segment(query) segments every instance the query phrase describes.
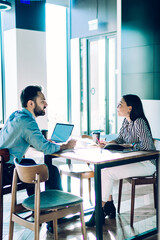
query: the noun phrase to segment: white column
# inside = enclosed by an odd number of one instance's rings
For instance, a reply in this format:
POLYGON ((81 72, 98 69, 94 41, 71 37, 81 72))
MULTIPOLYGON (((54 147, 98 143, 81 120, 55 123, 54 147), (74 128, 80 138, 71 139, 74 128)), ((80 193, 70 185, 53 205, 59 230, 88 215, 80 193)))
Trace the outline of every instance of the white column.
MULTIPOLYGON (((14 111, 21 108, 20 99, 20 93, 26 86, 31 85, 39 85, 43 86, 43 91, 46 97, 47 91, 46 63, 46 33, 42 31, 38 31, 19 29, 13 29, 5 31, 4 35, 4 39, 5 69, 5 76, 6 98, 6 119, 14 111)), ((41 117, 37 118, 40 128, 47 128, 47 116, 41 118, 41 117)))

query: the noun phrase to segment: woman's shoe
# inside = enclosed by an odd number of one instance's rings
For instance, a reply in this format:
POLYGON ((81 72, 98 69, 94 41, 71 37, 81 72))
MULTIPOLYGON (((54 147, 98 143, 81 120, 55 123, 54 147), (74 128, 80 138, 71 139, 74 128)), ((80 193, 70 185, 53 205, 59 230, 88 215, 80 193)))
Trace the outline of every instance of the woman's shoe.
MULTIPOLYGON (((92 227, 95 226, 95 211, 93 211, 92 215, 89 221, 84 224, 88 227, 92 227)), ((102 224, 106 223, 105 222, 105 217, 104 212, 102 207, 102 224)))
MULTIPOLYGON (((102 209, 102 222, 104 225, 105 221, 105 217, 107 216, 111 219, 115 218, 116 216, 116 209, 113 203, 113 201, 108 201, 108 203, 107 201, 102 209)), ((88 227, 92 227, 95 226, 95 210, 92 214, 92 215, 89 221, 84 224, 88 227)))
POLYGON ((116 209, 113 203, 113 201, 107 201, 104 206, 103 208, 104 214, 104 215, 110 217, 108 218, 112 219, 116 217, 116 209))

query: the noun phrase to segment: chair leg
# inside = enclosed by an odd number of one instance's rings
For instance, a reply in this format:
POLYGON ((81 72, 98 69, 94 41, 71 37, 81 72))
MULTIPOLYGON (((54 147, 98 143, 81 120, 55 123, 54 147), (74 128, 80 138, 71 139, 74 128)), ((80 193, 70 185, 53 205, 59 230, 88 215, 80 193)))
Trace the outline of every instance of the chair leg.
MULTIPOLYGON (((14 227, 14 223, 10 218, 9 230, 9 238, 7 239, 12 240, 13 238, 13 233, 14 227)), ((11 218, 13 217, 9 217, 11 218)))
POLYGON ((0 240, 2 240, 3 230, 3 195, 1 192, 0 199, 0 240))
POLYGON ((89 194, 89 200, 91 203, 91 178, 88 178, 88 182, 89 194))
POLYGON ((39 236, 40 226, 39 222, 36 216, 36 212, 35 215, 35 224, 34 222, 35 226, 35 231, 34 236, 34 240, 39 240, 39 236))
POLYGON ((70 192, 71 192, 71 177, 69 176, 67 176, 67 191, 70 192))
POLYGON ((58 230, 57 219, 55 219, 54 221, 53 219, 53 223, 54 235, 54 240, 58 240, 58 230))
POLYGON ((117 212, 120 213, 120 209, 121 201, 122 191, 123 179, 120 179, 119 182, 119 187, 118 200, 118 205, 117 212))
POLYGON ((3 175, 2 169, 3 167, 1 162, 0 167, 0 240, 2 240, 3 230, 3 179, 2 176, 3 178, 2 173, 3 175))
POLYGON ((60 169, 60 176, 62 180, 62 171, 60 169))
POLYGON ((132 179, 132 183, 131 198, 131 208, 130 223, 131 227, 133 227, 134 212, 134 208, 135 198, 135 183, 132 179))
POLYGON ((11 200, 10 218, 9 231, 9 240, 12 240, 13 238, 14 220, 13 222, 12 218, 13 220, 13 214, 17 213, 16 212, 15 210, 17 201, 16 188, 17 190, 17 182, 18 176, 16 171, 16 167, 14 170, 13 179, 12 189, 11 200))
POLYGON ((83 240, 87 240, 86 229, 85 225, 84 216, 83 207, 81 203, 80 206, 80 210, 81 208, 80 212, 80 216, 82 227, 81 227, 83 238, 83 240))
POLYGON ((83 197, 83 180, 81 176, 80 179, 80 196, 83 197))
POLYGON ((157 193, 156 184, 156 183, 153 184, 153 188, 154 200, 154 207, 157 208, 157 196, 156 191, 157 193))

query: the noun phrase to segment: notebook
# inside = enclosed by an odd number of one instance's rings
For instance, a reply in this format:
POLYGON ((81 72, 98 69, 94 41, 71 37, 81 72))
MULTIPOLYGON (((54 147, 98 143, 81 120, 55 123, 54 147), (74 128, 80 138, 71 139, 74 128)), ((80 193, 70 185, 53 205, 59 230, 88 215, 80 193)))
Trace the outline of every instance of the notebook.
POLYGON ((51 137, 51 140, 57 143, 59 143, 66 142, 71 135, 74 125, 72 124, 56 123, 56 124, 51 137))

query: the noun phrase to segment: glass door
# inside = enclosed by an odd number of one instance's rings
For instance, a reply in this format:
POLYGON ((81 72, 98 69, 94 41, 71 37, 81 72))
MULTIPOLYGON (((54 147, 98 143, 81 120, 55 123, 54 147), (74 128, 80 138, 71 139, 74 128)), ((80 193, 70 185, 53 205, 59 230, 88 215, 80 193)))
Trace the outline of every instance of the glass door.
POLYGON ((115 75, 116 63, 115 57, 116 51, 116 41, 115 37, 111 38, 104 36, 99 38, 93 39, 82 39, 81 42, 81 132, 84 133, 91 134, 92 131, 98 130, 102 133, 116 133, 116 116, 115 112, 116 106, 116 79, 115 75))
POLYGON ((106 121, 106 83, 105 78, 106 80, 105 71, 105 38, 102 38, 102 39, 90 41, 88 42, 89 48, 88 47, 89 59, 89 89, 90 109, 90 131, 100 130, 101 132, 105 131, 106 121))
POLYGON ((66 7, 56 5, 52 4, 46 4, 46 40, 47 62, 47 83, 48 117, 48 125, 49 137, 53 130, 53 128, 57 122, 67 122, 67 43, 66 16, 66 7))

